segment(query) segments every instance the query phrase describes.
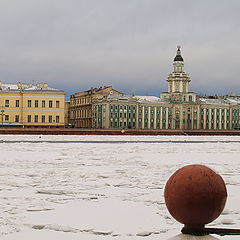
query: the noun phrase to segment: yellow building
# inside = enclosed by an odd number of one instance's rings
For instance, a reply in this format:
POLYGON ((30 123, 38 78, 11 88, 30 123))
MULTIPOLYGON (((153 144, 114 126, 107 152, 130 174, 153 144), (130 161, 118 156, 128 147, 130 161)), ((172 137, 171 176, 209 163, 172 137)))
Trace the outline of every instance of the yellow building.
POLYGON ((0 120, 1 126, 13 126, 40 127, 63 127, 65 124, 64 114, 65 104, 65 93, 64 91, 48 87, 46 83, 42 84, 40 83, 36 85, 19 83, 15 84, 2 84, 0 81, 0 120))
POLYGON ((70 124, 75 127, 88 128, 92 128, 93 124, 92 123, 93 120, 92 105, 95 100, 101 100, 105 96, 111 95, 115 94, 120 95, 121 93, 113 89, 112 86, 103 86, 105 87, 95 88, 91 88, 90 90, 76 93, 70 97, 70 124))

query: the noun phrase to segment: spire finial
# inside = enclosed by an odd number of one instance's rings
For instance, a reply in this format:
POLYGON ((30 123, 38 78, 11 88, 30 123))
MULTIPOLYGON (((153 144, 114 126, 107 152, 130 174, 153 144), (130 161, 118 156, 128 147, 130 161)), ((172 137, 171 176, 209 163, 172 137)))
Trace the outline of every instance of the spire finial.
POLYGON ((180 45, 177 46, 177 50, 176 57, 175 56, 174 61, 183 61, 183 59, 181 55, 181 49, 180 51, 181 47, 180 45))

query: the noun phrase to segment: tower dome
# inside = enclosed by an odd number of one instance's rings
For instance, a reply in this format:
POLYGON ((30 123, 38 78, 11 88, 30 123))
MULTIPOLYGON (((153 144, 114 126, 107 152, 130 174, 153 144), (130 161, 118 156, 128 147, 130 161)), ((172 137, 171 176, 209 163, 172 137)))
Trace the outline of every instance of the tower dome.
POLYGON ((184 61, 181 55, 181 51, 180 48, 182 47, 178 46, 177 45, 178 50, 177 48, 177 53, 175 59, 174 57, 174 61, 184 61))

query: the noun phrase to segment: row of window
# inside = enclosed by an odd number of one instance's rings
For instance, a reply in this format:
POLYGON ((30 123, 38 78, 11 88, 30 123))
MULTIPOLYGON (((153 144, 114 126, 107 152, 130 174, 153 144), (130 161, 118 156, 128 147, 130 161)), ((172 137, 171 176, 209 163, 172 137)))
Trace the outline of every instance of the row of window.
POLYGON ((92 100, 91 102, 91 98, 80 98, 76 99, 73 99, 75 100, 71 99, 71 105, 75 105, 74 106, 76 105, 83 104, 91 104, 92 100))
MULTIPOLYGON (((121 112, 119 114, 119 118, 123 118, 122 117, 126 118, 127 117, 127 113, 125 111, 124 114, 121 112)), ((118 118, 118 113, 113 114, 113 113, 112 111, 110 117, 113 118, 118 118)), ((135 118, 136 117, 135 113, 131 113, 129 112, 128 116, 130 119, 132 115, 132 118, 135 118)))
POLYGON ((120 128, 124 127, 131 128, 135 128, 136 126, 135 122, 131 122, 133 123, 129 122, 127 125, 127 122, 123 121, 125 122, 119 122, 119 125, 117 121, 111 121, 110 124, 111 129, 112 127, 115 128, 119 128, 120 126, 120 128))
MULTIPOLYGON (((15 106, 16 108, 20 107, 20 100, 15 100, 15 106)), ((10 105, 10 100, 6 99, 5 102, 5 107, 7 107, 7 109, 10 105)), ((48 106, 49 108, 53 108, 53 101, 51 100, 48 101, 48 106)), ((37 108, 39 107, 39 100, 35 100, 34 103, 34 107, 37 108)), ((43 100, 41 102, 41 107, 44 108, 46 107, 46 102, 47 101, 43 100)), ((57 108, 60 108, 60 101, 57 100, 55 104, 56 109, 57 108)), ((32 102, 33 102, 32 100, 28 100, 28 107, 31 108, 32 106, 32 102)))
MULTIPOLYGON (((41 123, 46 123, 48 119, 48 123, 52 123, 54 122, 59 123, 60 121, 60 116, 57 115, 55 120, 53 120, 53 116, 51 115, 48 116, 48 118, 47 120, 45 115, 42 115, 40 120, 40 117, 41 116, 36 115, 35 114, 33 119, 31 115, 28 115, 27 118, 27 122, 29 123, 33 122, 38 123, 41 119, 41 123)), ((15 115, 15 121, 17 124, 20 120, 19 115, 15 115)), ((9 120, 9 115, 5 115, 5 121, 8 122, 9 120)))
POLYGON ((92 114, 92 113, 91 109, 80 109, 82 110, 71 111, 71 112, 70 114, 72 119, 79 118, 91 118, 92 114))
MULTIPOLYGON (((136 109, 135 106, 123 105, 125 106, 121 105, 119 107, 120 110, 124 109, 125 111, 127 108, 127 106, 130 111, 132 106, 133 111, 136 109)), ((114 106, 112 105, 110 105, 110 109, 113 110, 114 108, 114 106)), ((115 110, 119 109, 118 108, 117 104, 116 106, 115 104, 115 110)))

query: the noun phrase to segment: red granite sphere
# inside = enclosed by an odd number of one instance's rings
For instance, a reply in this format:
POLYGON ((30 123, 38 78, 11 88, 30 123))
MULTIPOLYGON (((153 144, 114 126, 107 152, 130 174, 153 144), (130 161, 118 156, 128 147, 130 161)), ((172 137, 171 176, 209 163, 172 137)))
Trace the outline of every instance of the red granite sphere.
POLYGON ((167 207, 171 215, 178 221, 186 225, 191 226, 202 226, 213 221, 220 215, 224 208, 226 202, 227 196, 227 192, 225 184, 223 180, 220 175, 216 174, 213 170, 203 165, 188 165, 176 171, 169 179, 166 184, 164 193, 165 201, 167 207))

